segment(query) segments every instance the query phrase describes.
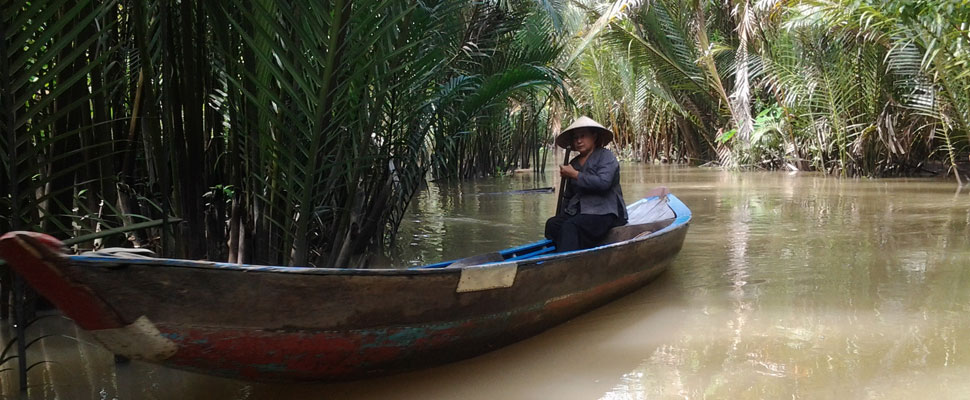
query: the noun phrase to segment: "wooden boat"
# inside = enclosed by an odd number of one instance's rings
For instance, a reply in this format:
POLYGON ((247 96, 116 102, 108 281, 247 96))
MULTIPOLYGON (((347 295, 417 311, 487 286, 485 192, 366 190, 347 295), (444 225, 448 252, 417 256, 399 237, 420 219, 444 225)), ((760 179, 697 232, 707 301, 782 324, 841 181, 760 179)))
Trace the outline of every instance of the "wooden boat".
POLYGON ((482 256, 408 269, 333 269, 244 265, 156 258, 66 254, 60 242, 46 235, 29 232, 9 232, 0 239, 0 256, 44 296, 116 354, 177 368, 241 379, 271 381, 318 380, 346 380, 420 368, 474 356, 530 336, 638 288, 663 271, 683 245, 691 212, 674 194, 641 200, 629 206, 630 224, 613 229, 605 245, 559 254, 548 239, 482 256))

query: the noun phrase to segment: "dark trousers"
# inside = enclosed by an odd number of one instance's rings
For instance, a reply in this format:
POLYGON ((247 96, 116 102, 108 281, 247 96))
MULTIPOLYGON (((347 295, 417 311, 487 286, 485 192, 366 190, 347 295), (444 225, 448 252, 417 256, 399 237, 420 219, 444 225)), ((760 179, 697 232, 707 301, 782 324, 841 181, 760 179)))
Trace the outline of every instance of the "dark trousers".
POLYGON ((553 217, 547 220, 545 228, 545 237, 554 241, 558 252, 563 252, 593 247, 599 244, 605 237, 611 228, 615 226, 618 218, 614 214, 600 215, 579 214, 574 216, 562 215, 553 217))

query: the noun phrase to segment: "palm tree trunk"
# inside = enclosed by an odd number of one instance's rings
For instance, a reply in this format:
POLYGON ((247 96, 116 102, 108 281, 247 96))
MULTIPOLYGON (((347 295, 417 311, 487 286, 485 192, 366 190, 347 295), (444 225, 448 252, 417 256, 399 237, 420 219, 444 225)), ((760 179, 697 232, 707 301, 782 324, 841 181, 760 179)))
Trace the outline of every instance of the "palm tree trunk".
MULTIPOLYGON (((3 161, 3 170, 0 174, 0 190, 9 195, 10 201, 8 205, 0 210, 5 215, 11 216, 0 220, 0 230, 5 231, 21 229, 21 205, 19 177, 19 172, 17 162, 19 155, 17 143, 17 132, 15 126, 15 119, 14 94, 12 90, 11 74, 9 63, 7 41, 5 37, 0 37, 0 56, 0 73, 0 114, 0 133, 3 146, 0 150, 4 153, 0 157, 3 161)), ((13 16, 0 16, 0 32, 8 32, 7 19, 13 16)), ((3 285, 3 289, 7 289, 9 285, 3 285)))
POLYGON ((175 126, 176 133, 183 137, 184 141, 174 143, 180 163, 176 168, 178 180, 177 186, 181 188, 181 211, 187 223, 186 255, 194 260, 206 256, 205 217, 202 199, 207 187, 208 171, 204 162, 205 131, 203 123, 204 100, 207 88, 205 80, 206 73, 202 73, 205 60, 200 58, 201 50, 198 45, 206 42, 204 34, 193 20, 195 13, 192 7, 200 3, 183 1, 180 4, 179 20, 172 19, 173 24, 171 33, 180 39, 180 46, 176 45, 175 40, 170 42, 177 58, 172 60, 181 59, 180 68, 175 71, 180 96, 179 107, 172 110, 183 116, 183 123, 175 126))
POLYGON ((730 104, 737 129, 737 135, 745 146, 749 143, 753 127, 750 109, 750 92, 748 70, 748 53, 747 49, 748 39, 748 33, 752 30, 753 22, 753 17, 748 0, 743 0, 736 6, 737 12, 737 28, 739 43, 736 56, 735 91, 731 96, 732 101, 730 104))
MULTIPOLYGON (((121 85, 108 83, 124 81, 119 68, 106 68, 99 63, 91 72, 92 110, 95 122, 92 130, 94 143, 100 145, 98 159, 91 163, 92 170, 89 174, 89 179, 97 181, 88 196, 89 206, 92 210, 102 208, 95 202, 111 201, 117 197, 116 188, 114 179, 117 168, 115 157, 105 156, 104 152, 116 153, 121 132, 116 130, 119 126, 111 120, 111 111, 114 110, 121 114, 121 108, 112 103, 109 88, 117 88, 121 85)), ((96 43, 96 47, 92 51, 92 58, 101 58, 111 45, 105 38, 96 43)), ((117 7, 112 7, 105 17, 109 20, 117 20, 118 16, 117 7)), ((119 219, 110 222, 114 224, 123 222, 119 219)))
MULTIPOLYGON (((313 125, 316 129, 331 129, 329 115, 334 98, 330 92, 336 85, 339 77, 338 68, 341 64, 343 48, 349 27, 353 1, 335 0, 333 10, 333 19, 330 23, 330 39, 327 46, 326 59, 323 71, 323 84, 318 93, 319 106, 313 125)), ((306 265, 309 250, 307 240, 312 211, 315 205, 310 203, 314 196, 314 184, 317 180, 317 172, 320 161, 318 154, 322 154, 323 135, 318 134, 313 136, 309 149, 311 157, 310 166, 304 179, 303 186, 304 194, 301 199, 300 204, 301 208, 296 225, 296 234, 289 265, 306 265)))
MULTIPOLYGON (((66 171, 76 171, 73 167, 77 160, 70 158, 52 159, 46 172, 51 179, 46 193, 49 197, 45 211, 47 224, 45 231, 56 232, 63 239, 72 233, 74 194, 75 184, 84 180, 75 173, 66 171)), ((55 121, 53 139, 48 155, 66 154, 81 148, 80 135, 68 134, 72 131, 84 126, 84 114, 90 110, 85 107, 75 107, 71 103, 87 97, 86 81, 80 80, 70 86, 66 92, 54 102, 54 114, 59 109, 71 109, 55 121)), ((59 74, 64 78, 56 80, 60 82, 70 82, 83 66, 84 61, 83 56, 69 60, 67 66, 59 74)), ((72 42, 59 53, 58 60, 71 58, 71 54, 76 50, 76 42, 72 42)), ((63 11, 73 8, 75 2, 70 2, 63 11)))
POLYGON ((239 253, 241 232, 241 221, 243 213, 240 196, 237 192, 233 197, 232 201, 229 228, 228 255, 227 263, 238 263, 241 258, 239 253))

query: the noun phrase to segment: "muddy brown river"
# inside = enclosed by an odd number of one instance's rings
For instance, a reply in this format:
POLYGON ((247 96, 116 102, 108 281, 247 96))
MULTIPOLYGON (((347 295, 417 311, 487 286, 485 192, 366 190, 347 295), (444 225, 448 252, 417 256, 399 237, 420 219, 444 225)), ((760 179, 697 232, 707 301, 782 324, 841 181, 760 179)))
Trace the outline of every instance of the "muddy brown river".
MULTIPOLYGON (((743 172, 624 163, 622 167, 623 192, 630 203, 656 185, 666 185, 692 209, 694 217, 683 249, 666 273, 642 289, 527 340, 478 357, 430 369, 369 380, 335 384, 267 384, 217 378, 134 361, 121 364, 70 321, 54 313, 28 328, 29 339, 51 334, 30 347, 29 363, 43 362, 29 370, 30 399, 767 399, 869 399, 970 398, 970 191, 951 181, 931 179, 842 179, 807 173, 743 172)), ((408 266, 452 259, 538 240, 557 200, 552 193, 503 193, 557 184, 551 175, 539 179, 527 173, 475 182, 433 184, 414 200, 387 265, 408 266)), ((0 366, 0 388, 5 398, 18 397, 15 360, 0 366)), ((0 325, 4 344, 11 338, 7 322, 0 325)))

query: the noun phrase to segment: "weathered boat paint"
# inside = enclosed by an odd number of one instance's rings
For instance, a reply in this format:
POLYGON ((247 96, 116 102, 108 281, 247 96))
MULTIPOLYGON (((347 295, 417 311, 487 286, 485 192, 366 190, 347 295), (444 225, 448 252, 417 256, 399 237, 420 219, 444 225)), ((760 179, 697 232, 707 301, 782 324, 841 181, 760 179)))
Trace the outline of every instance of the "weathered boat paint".
POLYGON ((456 345, 467 344, 472 338, 491 338, 515 326, 522 327, 546 313, 569 314, 572 309, 593 299, 635 288, 652 273, 645 272, 599 286, 583 292, 564 296, 540 304, 465 321, 452 321, 421 326, 411 326, 332 332, 268 332, 260 330, 231 330, 179 329, 171 327, 162 327, 165 336, 179 344, 180 351, 168 362, 173 365, 200 372, 225 371, 234 378, 266 380, 314 380, 323 374, 333 379, 352 379, 375 375, 398 369, 411 369, 429 355, 444 361, 466 357, 456 345), (199 364, 199 360, 209 360, 204 364, 199 364))
POLYGON ((110 311, 110 307, 103 302, 83 284, 77 284, 63 275, 63 270, 56 267, 58 261, 63 258, 63 246, 59 241, 47 235, 31 232, 9 232, 0 241, 0 255, 39 292, 45 295, 49 294, 58 298, 58 305, 62 305, 61 310, 68 314, 82 329, 91 330, 122 328, 125 324, 110 311))
POLYGON ((443 268, 447 263, 406 270, 355 270, 249 266, 180 260, 66 256, 57 242, 36 233, 9 233, 0 240, 0 255, 65 313, 116 353, 174 367, 241 379, 282 381, 299 380, 345 380, 420 368, 473 356, 538 333, 571 317, 638 288, 664 270, 682 245, 690 218, 690 211, 672 195, 670 207, 678 215, 673 223, 645 237, 569 253, 529 255, 543 252, 549 243, 540 242, 503 251, 506 261, 480 266, 443 268))

